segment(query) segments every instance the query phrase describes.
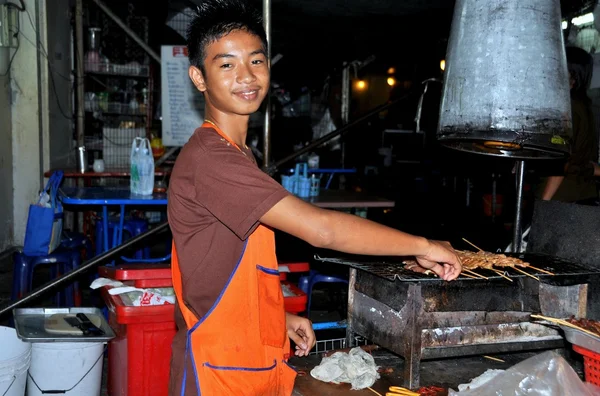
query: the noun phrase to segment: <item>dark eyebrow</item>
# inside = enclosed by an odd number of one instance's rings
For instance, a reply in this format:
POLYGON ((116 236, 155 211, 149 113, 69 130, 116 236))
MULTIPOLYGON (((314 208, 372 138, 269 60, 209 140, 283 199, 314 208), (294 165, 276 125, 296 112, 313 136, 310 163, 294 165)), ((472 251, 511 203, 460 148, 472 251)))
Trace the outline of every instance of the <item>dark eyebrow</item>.
MULTIPOLYGON (((215 61, 219 59, 228 58, 232 58, 236 57, 232 54, 226 53, 222 53, 214 56, 213 61, 215 61)), ((250 56, 261 54, 265 56, 266 56, 266 52, 265 50, 261 48, 262 49, 258 49, 250 53, 250 56)))
POLYGON ((223 58, 233 58, 234 56, 234 55, 226 53, 222 53, 214 56, 213 61, 223 58))
POLYGON ((258 49, 250 53, 251 56, 261 54, 265 56, 266 56, 266 52, 265 50, 261 48, 262 49, 258 49))

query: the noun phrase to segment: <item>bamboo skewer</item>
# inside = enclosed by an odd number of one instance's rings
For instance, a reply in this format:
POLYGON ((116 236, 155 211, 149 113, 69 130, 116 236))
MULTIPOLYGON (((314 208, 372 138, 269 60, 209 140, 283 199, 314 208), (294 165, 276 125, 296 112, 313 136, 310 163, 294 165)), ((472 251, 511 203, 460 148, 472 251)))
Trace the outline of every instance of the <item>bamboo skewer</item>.
POLYGON ((367 388, 372 391, 374 393, 379 396, 383 396, 381 394, 370 387, 367 388))
POLYGON ((461 275, 469 278, 476 279, 481 279, 481 278, 467 274, 465 274, 464 272, 459 275, 461 275))
POLYGON ((463 267, 463 271, 466 272, 467 272, 478 277, 482 279, 488 280, 488 278, 480 274, 468 269, 464 269, 463 267))
POLYGON ((545 270, 532 266, 528 264, 526 267, 528 267, 543 273, 550 275, 555 275, 555 274, 549 271, 545 270))
POLYGON ((561 319, 553 318, 540 315, 529 315, 533 318, 541 319, 544 320, 569 327, 576 329, 593 336, 596 337, 600 337, 600 335, 598 334, 571 323, 565 320, 561 319))
POLYGON ((494 269, 492 269, 490 270, 496 273, 500 276, 510 281, 511 282, 513 282, 513 280, 504 274, 502 271, 494 269))
POLYGON ((461 239, 473 247, 480 251, 482 251, 484 250, 480 248, 471 242, 464 238, 461 239))
POLYGON ((536 281, 540 281, 540 279, 539 278, 520 269, 515 266, 516 267, 510 267, 517 271, 532 278, 538 280, 536 281))
POLYGON ((484 358, 499 362, 505 363, 505 361, 501 359, 497 358, 491 356, 483 355, 484 358))

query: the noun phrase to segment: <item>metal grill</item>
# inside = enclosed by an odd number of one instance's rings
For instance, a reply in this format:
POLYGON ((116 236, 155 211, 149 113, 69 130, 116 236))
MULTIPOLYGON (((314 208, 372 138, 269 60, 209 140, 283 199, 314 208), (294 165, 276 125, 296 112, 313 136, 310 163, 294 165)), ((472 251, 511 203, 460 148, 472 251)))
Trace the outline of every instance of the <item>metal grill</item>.
MULTIPOLYGON (((377 257, 376 262, 372 256, 347 255, 343 256, 336 254, 335 256, 315 255, 315 259, 319 261, 347 266, 368 272, 390 281, 445 282, 433 274, 421 274, 405 268, 404 257, 377 257)), ((600 270, 573 263, 554 257, 545 255, 525 253, 509 254, 505 256, 518 258, 533 266, 553 273, 554 275, 545 274, 531 268, 519 268, 540 279, 543 283, 558 284, 563 283, 567 280, 572 281, 595 274, 599 274, 600 270)), ((472 281, 507 280, 493 271, 483 268, 479 268, 474 271, 488 279, 474 279, 462 275, 458 278, 462 281, 472 281)), ((504 275, 510 278, 523 278, 528 276, 508 267, 494 267, 502 271, 504 275)))

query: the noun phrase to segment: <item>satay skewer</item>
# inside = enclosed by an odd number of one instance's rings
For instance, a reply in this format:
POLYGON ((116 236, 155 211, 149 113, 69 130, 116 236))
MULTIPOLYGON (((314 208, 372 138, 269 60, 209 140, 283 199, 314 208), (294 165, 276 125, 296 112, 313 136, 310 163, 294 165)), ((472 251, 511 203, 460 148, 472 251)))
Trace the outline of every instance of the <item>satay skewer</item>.
POLYGON ((478 277, 467 274, 463 272, 460 275, 470 278, 475 279, 480 279, 482 278, 478 277))
POLYGON ((513 269, 519 272, 532 278, 538 280, 536 281, 540 281, 540 279, 539 278, 520 269, 515 266, 514 265, 513 269))

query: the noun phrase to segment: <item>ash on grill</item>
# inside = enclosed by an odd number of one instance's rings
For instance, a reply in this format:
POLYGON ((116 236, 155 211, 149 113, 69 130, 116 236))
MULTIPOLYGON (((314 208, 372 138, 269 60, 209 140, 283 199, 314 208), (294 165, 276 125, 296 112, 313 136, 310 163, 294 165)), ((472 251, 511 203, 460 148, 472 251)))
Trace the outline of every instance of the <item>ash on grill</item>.
MULTIPOLYGON (((482 355, 515 351, 557 348, 564 346, 563 335, 553 328, 530 321, 530 314, 537 313, 554 317, 596 317, 600 295, 600 271, 545 255, 533 254, 508 254, 555 275, 539 272, 534 273, 539 281, 508 267, 502 273, 513 282, 490 270, 485 279, 459 277, 456 281, 447 282, 433 275, 420 274, 406 268, 402 258, 346 255, 326 251, 316 256, 317 260, 351 267, 348 300, 348 346, 353 346, 352 341, 357 334, 405 358, 404 386, 414 388, 419 386, 419 364, 422 359, 436 359, 472 355, 482 355)), ((485 270, 477 269, 482 275, 485 270)))

